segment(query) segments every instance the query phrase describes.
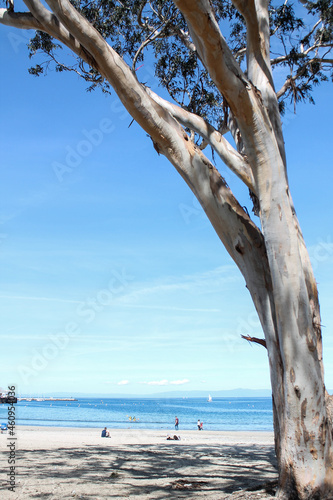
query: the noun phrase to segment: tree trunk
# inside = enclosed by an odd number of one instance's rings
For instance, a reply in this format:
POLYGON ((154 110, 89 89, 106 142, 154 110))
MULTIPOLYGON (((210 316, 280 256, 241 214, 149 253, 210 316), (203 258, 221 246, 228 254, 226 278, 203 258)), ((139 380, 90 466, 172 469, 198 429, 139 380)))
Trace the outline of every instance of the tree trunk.
POLYGON ((260 208, 260 216, 272 285, 272 300, 274 308, 275 340, 271 342, 271 332, 265 332, 270 361, 273 398, 276 449, 279 466, 279 487, 278 498, 298 499, 333 498, 332 424, 327 415, 322 360, 322 347, 317 290, 305 248, 302 242, 298 222, 291 201, 284 162, 276 136, 270 128, 265 109, 258 98, 256 113, 237 120, 254 174, 260 208))
POLYGON ((300 244, 298 223, 290 199, 283 161, 279 159, 278 148, 274 148, 275 138, 270 136, 270 131, 260 126, 260 136, 255 143, 258 147, 255 152, 257 161, 261 162, 255 174, 260 206, 260 215, 273 287, 272 291, 275 310, 277 342, 268 346, 274 372, 271 371, 273 398, 276 449, 279 466, 279 491, 277 497, 281 499, 316 499, 333 498, 332 423, 328 417, 325 399, 325 389, 323 377, 320 319, 318 323, 319 308, 315 286, 308 260, 300 244), (259 147, 263 141, 265 145, 264 151, 259 147))
MULTIPOLYGON (((259 137, 252 136, 255 153, 251 162, 261 166, 255 172, 257 191, 259 199, 263 239, 234 198, 218 172, 201 157, 201 152, 187 142, 179 146, 181 162, 177 165, 176 155, 173 154, 173 162, 200 201, 206 213, 222 242, 242 272, 259 316, 264 331, 270 367, 274 414, 275 443, 279 473, 278 499, 333 499, 332 421, 328 417, 326 406, 321 353, 321 342, 318 297, 306 250, 302 242, 297 219, 291 203, 284 165, 279 153, 274 136, 262 124, 257 127, 259 137), (278 203, 270 203, 276 199, 278 203)), ((250 121, 252 133, 256 126, 250 121)), ((248 144, 247 151, 251 150, 248 144)))

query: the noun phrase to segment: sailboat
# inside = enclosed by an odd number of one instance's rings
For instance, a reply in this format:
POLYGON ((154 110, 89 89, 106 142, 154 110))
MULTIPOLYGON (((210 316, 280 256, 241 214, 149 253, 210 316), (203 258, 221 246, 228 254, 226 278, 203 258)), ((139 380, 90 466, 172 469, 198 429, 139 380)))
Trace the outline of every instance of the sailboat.
POLYGON ((212 398, 210 394, 209 394, 207 402, 212 402, 212 398))

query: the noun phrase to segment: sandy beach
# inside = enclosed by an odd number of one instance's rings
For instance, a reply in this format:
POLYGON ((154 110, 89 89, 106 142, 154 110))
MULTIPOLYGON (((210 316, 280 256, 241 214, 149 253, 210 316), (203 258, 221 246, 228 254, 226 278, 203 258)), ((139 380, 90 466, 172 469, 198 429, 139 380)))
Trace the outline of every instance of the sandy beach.
POLYGON ((158 430, 110 429, 111 438, 101 438, 101 429, 33 427, 17 427, 16 441, 8 433, 0 434, 1 457, 0 462, 1 479, 0 499, 64 499, 68 498, 95 499, 160 499, 207 498, 213 500, 228 498, 253 500, 268 498, 272 499, 277 477, 274 452, 273 432, 166 431, 158 430), (15 458, 15 492, 8 491, 10 467, 9 461, 15 458), (180 441, 166 440, 168 433, 180 436, 180 441))

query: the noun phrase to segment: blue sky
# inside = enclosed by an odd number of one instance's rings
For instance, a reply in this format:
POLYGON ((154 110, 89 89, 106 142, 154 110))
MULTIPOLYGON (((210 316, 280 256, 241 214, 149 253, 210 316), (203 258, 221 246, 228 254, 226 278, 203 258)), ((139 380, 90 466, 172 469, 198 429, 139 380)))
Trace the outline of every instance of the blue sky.
MULTIPOLYGON (((29 34, 1 26, 1 188, 0 240, 1 294, 0 340, 1 344, 0 387, 15 384, 20 392, 34 394, 65 392, 144 394, 174 390, 214 390, 239 388, 270 389, 266 350, 239 339, 242 332, 261 337, 262 333, 242 277, 226 253, 194 197, 172 166, 156 153, 148 136, 131 119, 114 94, 107 97, 98 92, 87 93, 83 82, 74 75, 49 73, 47 77, 34 78, 26 72, 30 64, 25 43, 29 34)), ((333 390, 333 316, 331 305, 333 269, 332 197, 332 89, 327 83, 315 91, 316 106, 300 105, 296 116, 291 105, 284 119, 284 126, 291 190, 318 281, 322 314, 326 384, 333 390)), ((220 163, 220 170, 239 199, 251 212, 251 205, 246 192, 220 163)), ((150 81, 152 68, 146 65, 140 69, 142 80, 150 81)))

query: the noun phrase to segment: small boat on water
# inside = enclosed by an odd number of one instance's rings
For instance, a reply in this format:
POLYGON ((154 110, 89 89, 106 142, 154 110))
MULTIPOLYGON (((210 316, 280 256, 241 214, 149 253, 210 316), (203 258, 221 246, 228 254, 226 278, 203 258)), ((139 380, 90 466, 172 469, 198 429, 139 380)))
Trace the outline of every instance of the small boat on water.
POLYGON ((213 401, 211 395, 209 394, 207 402, 212 402, 213 401))

